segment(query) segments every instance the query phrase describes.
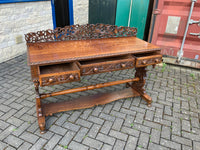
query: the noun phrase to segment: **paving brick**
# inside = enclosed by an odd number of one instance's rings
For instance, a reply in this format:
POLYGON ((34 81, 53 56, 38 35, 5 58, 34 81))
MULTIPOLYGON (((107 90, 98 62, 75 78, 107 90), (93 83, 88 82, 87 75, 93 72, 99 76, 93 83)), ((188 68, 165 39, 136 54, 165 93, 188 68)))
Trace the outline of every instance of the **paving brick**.
POLYGON ((172 122, 172 134, 180 136, 181 132, 181 127, 180 122, 172 122))
POLYGON ((128 115, 135 116, 136 115, 136 111, 131 110, 123 108, 121 108, 120 112, 124 113, 128 115))
MULTIPOLYGON (((92 112, 92 115, 95 116, 100 116, 98 115, 102 112, 103 108, 99 106, 97 107, 95 107, 95 108, 92 112)), ((89 112, 87 112, 87 117, 85 118, 82 119, 87 119, 89 115, 91 112, 91 111, 89 112)))
POLYGON ((105 105, 104 106, 104 107, 102 111, 103 112, 107 114, 110 113, 111 109, 112 109, 113 105, 109 104, 105 105))
POLYGON ((112 109, 118 111, 119 111, 122 106, 122 103, 118 101, 116 101, 112 109))
POLYGON ((109 134, 108 133, 110 130, 113 123, 109 121, 105 121, 105 122, 101 128, 100 132, 105 134, 109 134))
POLYGON ((190 122, 186 120, 182 120, 182 130, 184 130, 190 132, 190 122))
POLYGON ((129 136, 128 140, 125 147, 125 150, 128 150, 135 149, 137 145, 138 138, 131 136, 129 136))
POLYGON ((98 140, 104 143, 106 143, 110 145, 114 145, 115 141, 115 138, 111 137, 101 133, 98 133, 97 137, 95 138, 98 140))
POLYGON ((10 145, 15 146, 13 147, 18 148, 24 141, 19 138, 16 137, 12 135, 10 135, 3 141, 9 144, 10 145))
POLYGON ((18 111, 14 109, 10 109, 12 110, 9 110, 9 112, 7 112, 2 116, 0 118, 2 120, 6 120, 10 118, 11 116, 17 112, 18 111))
POLYGON ((149 140, 149 135, 146 133, 141 132, 138 143, 139 146, 140 144, 143 148, 147 148, 149 140))
POLYGON ((200 150, 200 143, 195 141, 193 141, 194 149, 195 150, 200 150))
POLYGON ((115 119, 116 118, 110 115, 108 115, 104 113, 100 113, 99 117, 102 119, 106 120, 111 121, 113 122, 115 119))
POLYGON ((22 134, 22 133, 31 125, 26 122, 25 122, 18 128, 17 129, 17 130, 11 133, 14 134, 12 135, 18 136, 22 134))
POLYGON ((61 126, 68 120, 66 119, 70 116, 67 114, 62 114, 60 118, 54 123, 57 125, 61 126))
POLYGON ((174 142, 161 138, 160 143, 162 145, 172 149, 181 150, 181 144, 179 144, 175 142, 174 142))
POLYGON ((25 142, 17 149, 22 150, 26 150, 31 149, 29 148, 33 145, 27 142, 25 142))
POLYGON ((196 149, 191 149, 193 148, 185 145, 182 145, 182 150, 194 150, 196 149))
POLYGON ((78 143, 74 141, 72 141, 69 145, 69 147, 67 148, 74 150, 87 150, 90 148, 82 144, 78 143))
POLYGON ((54 123, 57 119, 57 117, 52 116, 50 117, 46 120, 46 129, 49 129, 54 123))
POLYGON ((192 117, 191 118, 191 123, 192 127, 200 128, 200 126, 198 118, 192 117))
POLYGON ((68 131, 66 129, 56 125, 52 125, 49 129, 49 131, 51 131, 57 134, 64 135, 66 135, 64 134, 68 131))
POLYGON ((62 137, 62 138, 59 143, 59 144, 64 145, 68 145, 73 138, 74 138, 75 134, 76 133, 72 131, 68 131, 64 137, 62 137))
POLYGON ((91 137, 87 137, 83 140, 83 144, 88 145, 88 146, 96 149, 100 149, 102 147, 103 143, 94 139, 90 138, 91 137))
POLYGON ((170 127, 164 126, 162 126, 161 138, 162 137, 166 139, 169 139, 170 140, 171 135, 171 131, 170 127))
POLYGON ((158 145, 154 143, 150 143, 148 149, 151 150, 169 150, 169 148, 159 145, 158 145))
POLYGON ((0 121, 0 129, 4 130, 5 129, 9 126, 9 124, 1 120, 0 121))
POLYGON ((82 119, 78 119, 76 122, 76 124, 77 124, 84 127, 89 128, 92 126, 92 123, 88 121, 82 119))
POLYGON ((107 144, 104 144, 101 150, 112 150, 112 146, 107 144))
POLYGON ((145 109, 133 106, 130 107, 131 110, 139 112, 144 114, 145 113, 145 109))
POLYGON ((100 125, 94 124, 93 125, 88 134, 88 136, 93 137, 91 138, 95 138, 101 127, 100 125))
POLYGON ((161 129, 161 125, 157 123, 149 121, 147 121, 145 120, 143 124, 146 126, 156 129, 160 130, 161 129))
POLYGON ((165 126, 171 126, 172 125, 171 121, 166 120, 161 118, 156 118, 155 116, 154 121, 156 123, 158 123, 165 126))
POLYGON ((183 131, 182 132, 182 137, 193 140, 198 141, 200 142, 200 136, 196 134, 190 133, 183 131))
POLYGON ((173 141, 177 143, 184 144, 182 145, 192 146, 192 141, 182 137, 174 135, 173 134, 171 138, 172 140, 173 141))
POLYGON ((44 148, 50 150, 54 148, 58 143, 59 141, 62 137, 60 136, 55 134, 48 142, 45 146, 44 148))
POLYGON ((138 114, 137 112, 136 117, 134 121, 135 122, 141 124, 143 123, 144 115, 145 114, 139 113, 138 114))
POLYGON ((68 119, 68 121, 73 122, 75 122, 80 115, 82 113, 78 111, 75 111, 68 119))
POLYGON ((27 107, 23 107, 23 108, 19 110, 16 114, 13 115, 18 118, 20 117, 30 109, 30 108, 27 107))
POLYGON ((160 141, 161 131, 156 129, 152 129, 152 132, 150 136, 151 137, 151 141, 157 144, 159 144, 160 141))
POLYGON ((124 121, 124 120, 120 118, 116 118, 112 127, 112 129, 119 131, 120 131, 121 128, 124 121))
POLYGON ((118 139, 126 141, 128 137, 126 134, 122 133, 117 131, 111 130, 109 134, 111 136, 118 139))
POLYGON ((133 135, 131 136, 139 137, 140 131, 139 131, 134 128, 122 127, 121 132, 125 133, 126 134, 133 135))
POLYGON ((93 116, 89 116, 88 121, 98 124, 102 125, 104 122, 104 120, 93 116))
POLYGON ((143 125, 134 123, 134 129, 138 130, 143 132, 150 133, 151 128, 143 125))
POLYGON ((31 148, 30 150, 38 150, 43 148, 47 141, 47 140, 41 138, 35 143, 34 144, 31 148))
POLYGON ((30 125, 27 130, 28 131, 33 133, 34 132, 38 129, 38 122, 36 120, 35 122, 31 124, 29 121, 28 123, 30 123, 30 125))
POLYGON ((33 144, 36 142, 39 137, 33 134, 28 132, 24 132, 20 137, 22 139, 33 144))
POLYGON ((154 113, 153 111, 149 110, 146 111, 145 120, 153 121, 154 113))
POLYGON ((8 146, 8 144, 1 141, 0 142, 0 149, 3 150, 8 146))
POLYGON ((125 145, 125 142, 120 140, 117 140, 113 148, 113 150, 120 150, 124 149, 125 145))
POLYGON ((129 109, 131 105, 132 101, 132 98, 129 98, 125 100, 122 106, 123 107, 129 109))
POLYGON ((78 132, 74 138, 75 141, 80 142, 85 138, 88 136, 87 133, 89 129, 85 128, 82 127, 78 132))
POLYGON ((155 117, 162 118, 163 113, 163 109, 157 108, 156 107, 155 117))
POLYGON ((112 110, 110 114, 113 116, 118 117, 124 119, 125 119, 126 114, 112 110))
POLYGON ((9 126, 9 127, 4 130, 4 131, 0 133, 0 140, 3 140, 4 139, 13 132, 14 129, 16 129, 16 127, 12 125, 9 126))
POLYGON ((70 130, 74 131, 78 131, 80 127, 81 126, 79 126, 75 124, 73 124, 69 122, 65 122, 63 125, 63 127, 64 127, 70 130))

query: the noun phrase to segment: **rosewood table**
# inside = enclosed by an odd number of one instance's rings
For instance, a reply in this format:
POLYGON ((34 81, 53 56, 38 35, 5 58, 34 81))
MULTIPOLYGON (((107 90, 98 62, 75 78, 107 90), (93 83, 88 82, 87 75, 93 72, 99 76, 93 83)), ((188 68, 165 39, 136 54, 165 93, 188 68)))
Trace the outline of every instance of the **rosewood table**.
POLYGON ((27 42, 28 56, 28 66, 30 64, 32 80, 35 86, 36 98, 36 106, 38 122, 42 134, 45 132, 45 117, 53 114, 59 112, 92 107, 98 105, 102 105, 119 99, 131 97, 140 96, 147 102, 148 106, 150 106, 152 101, 151 97, 146 94, 144 89, 146 72, 145 68, 150 65, 154 65, 162 62, 162 56, 160 53, 160 48, 135 37, 137 32, 137 28, 125 27, 119 27, 111 25, 97 24, 96 25, 90 24, 85 25, 77 25, 67 26, 63 28, 57 28, 54 30, 39 31, 35 33, 29 33, 24 36, 27 42), (50 93, 39 93, 39 86, 46 86, 71 82, 80 81, 82 76, 127 69, 131 69, 132 68, 136 69, 135 77, 131 79, 120 80, 104 83, 76 88, 50 93), (126 84, 127 88, 123 90, 107 93, 99 93, 99 94, 62 102, 46 104, 42 103, 42 99, 49 97, 95 89, 110 86, 117 85, 120 84, 126 84))

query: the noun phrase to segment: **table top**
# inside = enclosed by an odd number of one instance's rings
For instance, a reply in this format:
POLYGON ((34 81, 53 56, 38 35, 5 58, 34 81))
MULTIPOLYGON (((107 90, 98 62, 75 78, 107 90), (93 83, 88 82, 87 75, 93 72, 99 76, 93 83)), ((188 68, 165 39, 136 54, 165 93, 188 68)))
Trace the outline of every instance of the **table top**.
POLYGON ((81 40, 73 41, 75 40, 53 42, 43 43, 27 43, 28 51, 28 65, 43 65, 59 63, 66 62, 70 62, 80 60, 92 59, 106 57, 116 56, 128 54, 144 53, 162 50, 158 47, 154 45, 142 40, 135 37, 116 37, 114 38, 107 38, 97 39, 85 40, 81 40))

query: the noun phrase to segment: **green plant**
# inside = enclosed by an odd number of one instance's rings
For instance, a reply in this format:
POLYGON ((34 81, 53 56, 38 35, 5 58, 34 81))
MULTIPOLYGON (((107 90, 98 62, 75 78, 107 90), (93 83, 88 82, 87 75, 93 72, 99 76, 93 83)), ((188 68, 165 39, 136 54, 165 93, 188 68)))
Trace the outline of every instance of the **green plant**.
POLYGON ((135 124, 131 123, 130 126, 133 127, 134 125, 135 124))
POLYGON ((166 71, 165 70, 167 65, 164 63, 163 64, 161 71, 162 72, 166 71))
POLYGON ((18 128, 14 128, 14 129, 11 130, 14 131, 18 130, 18 128))
POLYGON ((142 145, 138 145, 139 148, 142 148, 142 145))
POLYGON ((89 136, 87 135, 86 135, 82 138, 84 139, 89 136))
POLYGON ((190 73, 190 75, 193 79, 194 80, 196 78, 194 73, 190 73))
POLYGON ((66 149, 69 147, 67 145, 63 147, 66 149))

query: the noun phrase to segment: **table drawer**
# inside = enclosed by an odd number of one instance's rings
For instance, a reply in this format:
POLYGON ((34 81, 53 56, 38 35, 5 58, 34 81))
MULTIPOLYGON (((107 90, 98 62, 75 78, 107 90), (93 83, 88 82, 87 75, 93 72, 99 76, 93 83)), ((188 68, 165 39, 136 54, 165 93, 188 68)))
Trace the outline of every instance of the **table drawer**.
POLYGON ((143 67, 145 66, 157 64, 162 62, 162 55, 158 53, 149 53, 145 54, 141 54, 135 55, 134 56, 136 59, 136 67, 143 67))
POLYGON ((77 63, 80 69, 81 73, 81 75, 88 75, 100 73, 114 71, 133 68, 135 67, 135 58, 134 58, 130 55, 125 55, 127 56, 112 57, 99 59, 83 61, 80 61, 77 63))
POLYGON ((64 64, 59 64, 44 66, 40 66, 39 69, 39 76, 40 86, 45 86, 64 83, 75 81, 79 81, 80 79, 80 70, 77 65, 76 63, 66 63, 64 64))

